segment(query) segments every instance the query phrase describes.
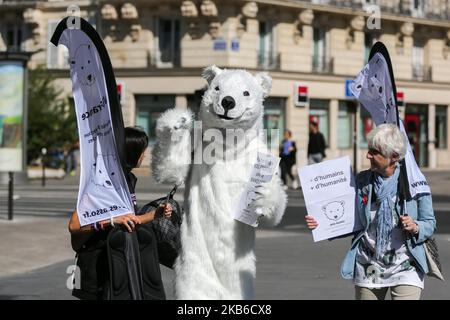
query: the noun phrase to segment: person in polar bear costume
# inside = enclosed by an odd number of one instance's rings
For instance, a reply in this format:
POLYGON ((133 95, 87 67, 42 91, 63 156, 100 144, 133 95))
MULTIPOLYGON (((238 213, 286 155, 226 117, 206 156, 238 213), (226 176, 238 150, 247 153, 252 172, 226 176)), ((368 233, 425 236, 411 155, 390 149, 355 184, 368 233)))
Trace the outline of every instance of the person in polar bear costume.
MULTIPOLYGON (((268 96, 271 86, 271 78, 265 73, 260 73, 255 76, 243 70, 222 70, 214 65, 205 69, 203 75, 209 85, 203 97, 198 118, 202 124, 203 138, 191 144, 191 139, 193 128, 193 114, 190 110, 172 109, 166 112, 157 120, 156 131, 157 140, 153 153, 152 167, 154 176, 158 182, 185 183, 185 208, 181 228, 181 238, 182 248, 175 264, 175 294, 177 299, 254 299, 254 283, 256 271, 254 250, 255 244, 255 228, 234 219, 233 212, 242 193, 246 191, 252 168, 256 160, 257 152, 270 153, 264 141, 263 132, 263 99, 268 96), (224 137, 234 129, 240 130, 242 135, 236 140, 230 141, 224 137), (223 139, 211 138, 218 133, 223 134, 223 139)), ((278 175, 274 175, 272 181, 258 185, 255 200, 249 205, 248 210, 259 215, 260 224, 275 225, 280 222, 285 210, 287 198, 278 175)))

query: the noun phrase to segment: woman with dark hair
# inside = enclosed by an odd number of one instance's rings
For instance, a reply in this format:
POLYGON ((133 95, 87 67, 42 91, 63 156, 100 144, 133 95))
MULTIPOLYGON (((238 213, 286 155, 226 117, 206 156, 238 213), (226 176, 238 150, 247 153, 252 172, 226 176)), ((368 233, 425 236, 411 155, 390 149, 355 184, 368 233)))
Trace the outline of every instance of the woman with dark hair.
MULTIPOLYGON (((143 160, 145 155, 145 151, 148 146, 148 136, 141 128, 137 127, 126 127, 125 130, 126 161, 126 172, 125 172, 127 179, 131 185, 133 190, 135 190, 137 179, 133 173, 132 174, 132 169, 139 168, 143 160)), ((136 207, 136 197, 134 193, 131 196, 134 204, 136 207)))
MULTIPOLYGON (((83 260, 77 264, 80 268, 81 276, 80 274, 81 282, 80 288, 74 288, 72 295, 81 299, 109 299, 108 295, 111 287, 109 281, 110 269, 106 246, 108 235, 115 227, 121 227, 130 232, 135 231, 137 225, 146 224, 154 219, 158 216, 170 218, 172 214, 172 206, 169 204, 164 204, 155 209, 138 216, 132 213, 105 220, 81 227, 76 209, 73 213, 70 219, 68 227, 71 234, 72 247, 77 253, 78 258, 80 259, 80 252, 83 252, 83 260)), ((148 138, 146 134, 142 129, 134 127, 126 127, 125 132, 126 166, 125 175, 133 191, 136 184, 137 179, 131 170, 140 166, 144 158, 145 151, 148 145, 148 138)), ((162 281, 160 275, 159 267, 158 267, 145 271, 152 273, 153 280, 160 283, 162 288, 162 281)), ((158 294, 153 297, 155 299, 161 299, 165 296, 163 287, 158 294)), ((132 194, 133 203, 136 209, 136 196, 132 194)), ((146 266, 150 266, 149 261, 146 261, 146 266)), ((155 264, 159 266, 157 259, 155 264)))
POLYGON ((142 129, 138 127, 125 127, 125 142, 127 154, 126 163, 127 163, 127 167, 131 169, 139 167, 143 160, 144 156, 144 152, 148 145, 148 137, 146 133, 142 129))
MULTIPOLYGON (((135 127, 125 127, 125 138, 126 158, 127 172, 125 173, 131 181, 134 190, 137 180, 131 169, 140 167, 145 155, 145 151, 148 145, 148 137, 142 129, 135 127)), ((113 218, 113 226, 120 225, 127 229, 130 232, 134 231, 136 225, 151 222, 161 209, 166 217, 171 217, 172 208, 169 203, 167 206, 163 205, 159 208, 153 211, 137 216, 133 213, 113 218)), ((99 229, 103 230, 111 226, 111 221, 108 219, 101 221, 97 223, 81 227, 78 217, 77 211, 75 210, 72 215, 69 224, 69 230, 71 234, 84 233, 90 233, 99 229)), ((135 205, 136 205, 136 201, 135 194, 132 194, 132 198, 135 205)))

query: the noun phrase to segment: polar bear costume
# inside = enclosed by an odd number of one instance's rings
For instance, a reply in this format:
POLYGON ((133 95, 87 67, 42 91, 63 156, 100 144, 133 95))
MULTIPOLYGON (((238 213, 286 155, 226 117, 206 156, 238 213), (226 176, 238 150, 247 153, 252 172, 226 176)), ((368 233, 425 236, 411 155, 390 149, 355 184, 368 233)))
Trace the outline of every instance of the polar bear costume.
MULTIPOLYGON (((156 130, 157 140, 153 153, 153 173, 157 181, 176 183, 185 182, 185 213, 182 221, 181 232, 182 250, 175 264, 175 293, 177 299, 254 299, 254 283, 256 271, 255 244, 255 228, 232 219, 235 206, 248 183, 252 167, 256 160, 256 151, 269 153, 262 135, 263 123, 263 99, 268 96, 271 86, 271 79, 265 72, 254 76, 243 70, 222 70, 212 65, 205 69, 203 76, 208 82, 209 86, 203 97, 199 117, 203 131, 203 138, 198 142, 191 143, 193 124, 193 114, 188 110, 172 109, 164 113, 157 122, 156 130), (231 129, 240 129, 245 137, 231 143, 225 139, 225 135, 231 129), (211 160, 212 149, 223 150, 222 156, 211 160), (224 139, 215 139, 210 136, 223 132, 224 139)), ((248 209, 260 215, 260 224, 275 225, 279 223, 285 210, 287 198, 277 174, 270 182, 261 184, 258 188, 257 196, 248 209)))

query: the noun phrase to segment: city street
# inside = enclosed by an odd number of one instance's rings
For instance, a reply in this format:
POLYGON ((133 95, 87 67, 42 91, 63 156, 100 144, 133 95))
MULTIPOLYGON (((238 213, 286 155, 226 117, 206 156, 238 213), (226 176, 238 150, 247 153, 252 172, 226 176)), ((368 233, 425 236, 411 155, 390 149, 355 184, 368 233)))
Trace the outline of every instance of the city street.
MULTIPOLYGON (((7 221, 7 189, 5 185, 0 186, 0 299, 72 299, 70 290, 66 288, 67 268, 74 263, 74 253, 70 246, 70 237, 67 228, 68 219, 76 203, 78 184, 78 177, 69 177, 62 180, 47 180, 47 187, 41 187, 40 182, 35 180, 26 185, 15 186, 14 221, 7 221)), ((275 228, 258 230, 256 243, 257 265, 256 299, 354 299, 352 282, 341 279, 339 273, 339 268, 349 244, 350 239, 344 239, 314 243, 311 234, 306 228, 303 218, 306 212, 301 190, 290 190, 288 209, 280 225, 275 228)), ((450 171, 431 171, 425 173, 432 189, 438 228, 436 235, 445 276, 450 277, 450 196, 448 192, 450 184, 450 171)), ((151 177, 140 176, 137 187, 139 204, 161 197, 171 188, 166 185, 156 185, 151 177)), ((431 278, 426 278, 423 299, 450 299, 450 285, 431 278)), ((172 281, 173 275, 172 270, 162 267, 166 293, 169 299, 173 299, 172 281)), ((182 201, 182 189, 175 198, 182 201)))
MULTIPOLYGON (((158 199, 166 199, 173 185, 155 183, 150 170, 163 181, 180 181, 188 169, 192 199, 192 216, 186 215, 184 243, 178 274, 202 274, 205 280, 178 287, 198 289, 209 298, 228 296, 231 290, 247 296, 246 280, 253 271, 253 226, 259 218, 278 221, 279 215, 268 211, 281 208, 284 198, 277 186, 259 188, 261 181, 269 181, 276 166, 283 179, 294 180, 291 168, 346 156, 351 163, 328 162, 313 175, 301 173, 306 199, 296 181, 289 181, 287 209, 278 227, 256 227, 256 300, 355 300, 353 281, 341 279, 340 267, 351 245, 351 237, 316 242, 305 222, 306 204, 321 226, 313 232, 316 239, 336 238, 361 224, 349 218, 354 212, 353 190, 346 192, 356 179, 346 174, 349 167, 359 172, 370 166, 380 174, 370 182, 377 186, 376 206, 370 207, 367 186, 362 186, 357 205, 365 203, 368 235, 359 248, 357 282, 393 286, 399 284, 420 285, 414 263, 423 263, 420 249, 413 262, 409 256, 429 235, 431 213, 429 196, 422 202, 412 200, 398 218, 392 210, 392 198, 403 202, 404 186, 396 185, 398 174, 407 172, 412 194, 431 191, 437 225, 434 234, 446 283, 426 276, 422 298, 426 300, 450 300, 450 0, 367 1, 359 0, 297 0, 175 1, 171 0, 111 1, 0 0, 0 300, 76 300, 72 295, 73 272, 77 265, 67 224, 77 205, 81 168, 83 175, 78 212, 83 231, 100 226, 92 221, 102 218, 101 228, 125 228, 152 220, 154 212, 141 217, 113 217, 133 210, 123 185, 122 167, 135 170, 138 208, 158 199), (421 223, 414 224, 415 204, 419 204, 421 223), (265 150, 280 157, 279 163, 260 153, 265 150), (226 294, 217 289, 216 280, 230 288, 226 294), (243 179, 250 181, 247 190, 241 189, 243 179), (186 248, 198 254, 198 264, 186 248), (12 194, 9 190, 8 181, 15 181, 12 194), (258 161, 249 169, 249 158, 258 161), (415 169, 417 164, 427 181, 415 169), (406 165, 397 170, 398 161, 406 165), (404 228, 392 230, 392 224, 404 228)), ((101 273, 124 276, 123 269, 112 263, 105 267, 78 261, 87 283, 101 273)), ((124 242, 110 240, 107 254, 94 238, 92 256, 113 257, 107 262, 134 259, 137 252, 123 259, 110 254, 124 242)), ((167 300, 174 300, 174 270, 161 266, 167 300)), ((137 231, 141 253, 152 246, 144 244, 146 237, 137 231)), ((183 206, 185 190, 181 186, 174 198, 183 206)), ((172 229, 159 220, 163 233, 171 234, 172 229)), ((80 224, 71 224, 70 231, 79 232, 80 224)), ((405 297, 416 297, 414 290, 406 290, 405 297)), ((128 279, 136 278, 128 264, 128 279)), ((142 270, 155 270, 147 263, 142 270)), ((111 285, 120 284, 116 276, 111 285)))

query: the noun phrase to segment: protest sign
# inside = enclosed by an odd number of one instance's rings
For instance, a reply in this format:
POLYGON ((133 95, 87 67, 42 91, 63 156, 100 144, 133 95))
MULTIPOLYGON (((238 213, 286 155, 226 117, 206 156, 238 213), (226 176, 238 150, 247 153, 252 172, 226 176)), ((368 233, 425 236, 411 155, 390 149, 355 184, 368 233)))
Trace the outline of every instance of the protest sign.
POLYGON ((262 213, 257 208, 256 213, 248 209, 257 196, 257 187, 269 182, 272 180, 273 176, 278 168, 280 158, 272 155, 258 152, 256 162, 253 166, 250 177, 250 180, 246 189, 241 195, 240 199, 234 212, 234 219, 257 228, 259 223, 258 219, 262 213))
POLYGON ((337 159, 325 161, 320 163, 303 167, 299 169, 299 175, 301 183, 307 211, 309 215, 313 216, 318 223, 318 227, 312 231, 315 242, 335 237, 357 231, 362 228, 359 222, 355 208, 355 185, 350 163, 350 158, 348 156, 337 159))

